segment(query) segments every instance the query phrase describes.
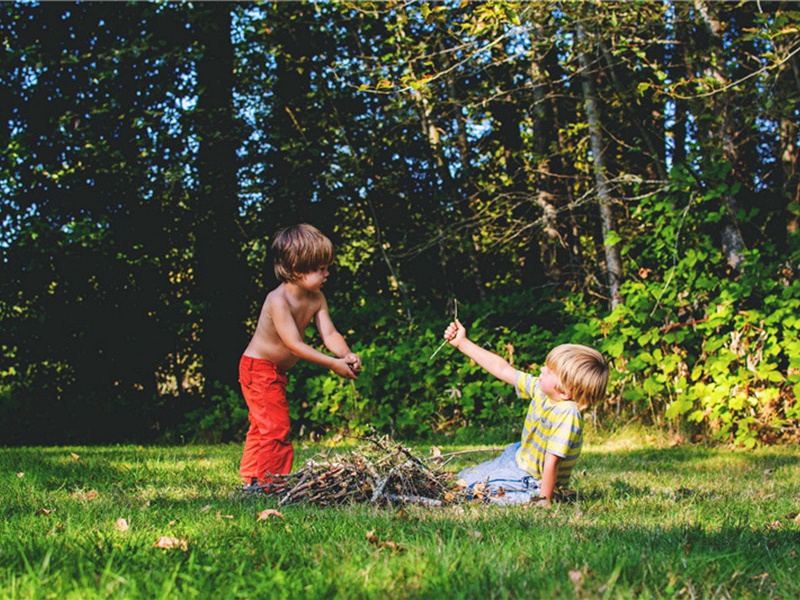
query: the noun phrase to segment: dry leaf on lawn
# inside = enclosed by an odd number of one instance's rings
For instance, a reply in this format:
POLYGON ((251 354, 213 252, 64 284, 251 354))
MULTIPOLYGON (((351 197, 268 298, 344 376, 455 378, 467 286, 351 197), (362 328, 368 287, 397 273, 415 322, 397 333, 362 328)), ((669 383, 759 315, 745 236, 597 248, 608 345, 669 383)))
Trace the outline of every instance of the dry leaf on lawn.
POLYGON ((22 478, 24 475, 24 473, 22 472, 20 472, 16 474, 18 478, 22 478))
POLYGON ((283 514, 277 510, 273 509, 264 509, 258 516, 257 521, 267 520, 272 517, 278 517, 283 519, 285 518, 283 514))
POLYGON ((114 526, 115 529, 122 532, 126 531, 130 528, 129 527, 127 520, 124 518, 118 518, 115 523, 114 526))
POLYGON ((184 539, 180 539, 166 536, 161 536, 154 545, 155 547, 165 549, 179 549, 183 551, 188 551, 188 541, 184 539))
POLYGON ((73 497, 80 501, 87 502, 91 501, 99 497, 99 493, 95 490, 91 490, 87 492, 81 490, 77 490, 72 493, 73 497))
POLYGON ((212 508, 211 505, 206 505, 200 509, 200 512, 206 512, 212 508))
POLYGON ((403 547, 397 543, 393 541, 382 541, 375 535, 374 530, 370 530, 366 535, 366 539, 372 544, 380 548, 385 547, 395 551, 402 552, 406 550, 403 547))
POLYGON ((70 455, 74 460, 79 460, 80 458, 80 456, 78 454, 74 453, 71 452, 70 455))

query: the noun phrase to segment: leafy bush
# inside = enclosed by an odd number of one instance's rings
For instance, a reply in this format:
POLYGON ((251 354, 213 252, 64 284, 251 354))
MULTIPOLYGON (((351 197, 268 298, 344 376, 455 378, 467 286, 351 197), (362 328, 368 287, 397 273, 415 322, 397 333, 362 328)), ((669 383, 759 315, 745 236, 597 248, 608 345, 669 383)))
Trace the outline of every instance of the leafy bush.
POLYGON ((739 277, 726 273, 725 261, 711 234, 723 210, 710 201, 720 193, 717 189, 699 195, 690 188, 677 186, 673 198, 642 202, 639 210, 647 236, 636 238, 626 249, 628 256, 637 256, 638 276, 631 277, 624 285, 625 304, 602 319, 602 350, 614 360, 616 374, 613 381, 612 402, 621 402, 653 422, 663 423, 665 419, 701 437, 753 447, 757 443, 797 437, 800 414, 796 402, 800 388, 800 284, 791 267, 754 249, 747 252, 745 265, 739 277), (683 212, 676 209, 680 197, 690 198, 683 212), (683 220, 690 208, 697 213, 692 220, 683 220))
POLYGON ((243 441, 249 426, 248 416, 248 409, 240 390, 214 382, 212 386, 212 392, 202 404, 186 414, 185 422, 179 429, 181 435, 187 439, 211 443, 234 440, 243 441))

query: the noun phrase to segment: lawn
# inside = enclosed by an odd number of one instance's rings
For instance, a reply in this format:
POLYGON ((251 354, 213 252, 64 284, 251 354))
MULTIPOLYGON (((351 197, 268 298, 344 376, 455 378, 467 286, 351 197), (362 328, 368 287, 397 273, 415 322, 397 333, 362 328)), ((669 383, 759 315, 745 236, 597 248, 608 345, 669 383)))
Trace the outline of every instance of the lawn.
MULTIPOLYGON (((800 449, 776 446, 750 451, 672 443, 667 438, 637 429, 606 436, 590 433, 572 486, 578 493, 577 501, 548 509, 471 504, 440 507, 355 505, 340 508, 278 507, 276 498, 234 495, 240 445, 0 448, 0 597, 5 598, 459 598, 800 597, 800 449), (280 515, 258 520, 263 510, 279 509, 280 515)), ((494 455, 486 452, 459 455, 448 467, 454 470, 494 455)), ((298 443, 296 466, 320 451, 323 446, 298 443)), ((438 444, 443 453, 482 447, 438 444)), ((429 445, 411 446, 419 456, 428 456, 429 445)))

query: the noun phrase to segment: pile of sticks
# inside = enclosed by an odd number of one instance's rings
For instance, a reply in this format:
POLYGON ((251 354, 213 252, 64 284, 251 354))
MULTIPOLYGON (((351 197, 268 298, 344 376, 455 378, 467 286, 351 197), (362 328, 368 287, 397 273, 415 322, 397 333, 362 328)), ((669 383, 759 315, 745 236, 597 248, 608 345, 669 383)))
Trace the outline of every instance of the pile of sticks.
POLYGON ((391 504, 398 503, 410 503, 428 506, 440 506, 445 503, 457 501, 461 495, 455 483, 453 474, 443 471, 435 464, 430 464, 388 437, 376 438, 361 438, 363 443, 358 449, 321 460, 309 459, 302 468, 289 475, 274 476, 277 484, 264 488, 264 493, 280 496, 279 506, 304 503, 326 506, 357 503, 391 504))

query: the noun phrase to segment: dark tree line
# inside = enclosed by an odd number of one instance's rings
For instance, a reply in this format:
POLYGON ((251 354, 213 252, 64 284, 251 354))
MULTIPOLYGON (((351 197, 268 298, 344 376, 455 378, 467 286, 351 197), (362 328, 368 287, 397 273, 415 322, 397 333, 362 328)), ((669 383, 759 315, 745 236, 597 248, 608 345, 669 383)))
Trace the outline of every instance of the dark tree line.
MULTIPOLYGON (((185 426, 188 414, 216 414, 236 396, 236 364, 266 290, 274 284, 268 250, 273 231, 299 221, 312 222, 333 238, 339 258, 328 292, 342 327, 384 363, 404 353, 397 340, 425 339, 457 297, 497 333, 532 334, 515 342, 520 360, 541 360, 539 344, 581 334, 616 360, 618 376, 605 413, 625 409, 659 422, 666 415, 724 433, 782 431, 795 421, 798 372, 794 311, 798 297, 798 102, 800 98, 800 14, 791 2, 694 2, 432 3, 367 2, 234 4, 4 3, 0 9, 1 234, 0 243, 0 415, 8 443, 145 438, 185 426), (729 362, 710 364, 718 341, 729 362)), ((365 417, 397 428, 399 422, 479 423, 494 401, 486 396, 470 408, 443 400, 438 382, 419 389, 380 388, 377 377, 348 402, 370 401, 384 407, 365 417)), ((328 406, 338 391, 309 372, 312 382, 297 391, 300 423, 345 426, 308 406, 328 406)), ((423 351, 406 376, 425 372, 423 351)))

